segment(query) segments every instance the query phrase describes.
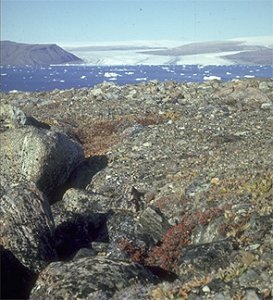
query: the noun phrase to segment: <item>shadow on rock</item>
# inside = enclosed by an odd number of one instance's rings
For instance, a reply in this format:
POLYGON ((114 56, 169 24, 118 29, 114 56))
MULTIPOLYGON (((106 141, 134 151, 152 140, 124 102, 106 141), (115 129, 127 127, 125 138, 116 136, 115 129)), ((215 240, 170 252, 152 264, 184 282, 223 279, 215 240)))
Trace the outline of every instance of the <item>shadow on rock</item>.
POLYGON ((85 215, 75 214, 71 213, 71 217, 66 221, 62 223, 56 228, 54 237, 55 239, 55 245, 58 256, 60 260, 68 260, 72 258, 79 249, 84 248, 91 248, 91 244, 93 241, 108 242, 108 234, 106 224, 107 213, 97 213, 85 215), (103 240, 99 238, 103 236, 103 240))
POLYGON ((93 156, 85 159, 74 171, 71 175, 69 180, 70 186, 71 187, 76 188, 85 189, 86 187, 90 182, 93 176, 100 171, 106 167, 108 162, 108 159, 106 155, 103 155, 99 156, 93 156))
POLYGON ((73 188, 85 189, 90 182, 94 175, 103 169, 107 166, 108 160, 107 156, 103 155, 99 156, 94 156, 87 158, 81 163, 79 165, 71 174, 68 180, 61 186, 57 189, 52 192, 49 196, 51 204, 53 204, 61 200, 64 194, 68 189, 73 188))
POLYGON ((34 285, 36 280, 38 276, 32 271, 31 271, 26 267, 14 256, 12 252, 6 249, 0 245, 1 259, 1 299, 28 299, 31 290, 34 285))

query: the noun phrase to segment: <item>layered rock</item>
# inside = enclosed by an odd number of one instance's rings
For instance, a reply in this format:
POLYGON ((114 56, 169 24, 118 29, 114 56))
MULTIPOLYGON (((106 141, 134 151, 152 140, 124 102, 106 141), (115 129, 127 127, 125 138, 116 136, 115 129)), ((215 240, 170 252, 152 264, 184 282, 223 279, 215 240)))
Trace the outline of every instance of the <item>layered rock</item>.
POLYGON ((8 182, 4 185, 1 179, 0 194, 0 244, 4 247, 1 251, 1 268, 3 284, 3 298, 26 298, 31 289, 37 275, 48 263, 57 259, 53 238, 54 230, 54 222, 51 213, 48 201, 36 187, 33 183, 22 181, 16 184, 12 184, 8 182))
POLYGON ((25 182, 21 182, 10 186, 1 186, 1 197, 0 218, 1 228, 0 226, 1 235, 0 242, 5 248, 10 250, 21 262, 24 265, 33 271, 38 272, 50 261, 56 259, 53 241, 54 223, 49 205, 47 200, 35 186, 33 183, 25 182))

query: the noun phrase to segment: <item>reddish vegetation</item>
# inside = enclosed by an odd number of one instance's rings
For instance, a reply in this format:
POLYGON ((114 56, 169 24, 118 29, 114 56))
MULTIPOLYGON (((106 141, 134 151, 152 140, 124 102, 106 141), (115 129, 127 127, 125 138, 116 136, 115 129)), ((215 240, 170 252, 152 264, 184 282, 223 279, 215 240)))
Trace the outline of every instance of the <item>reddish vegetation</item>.
POLYGON ((145 251, 143 248, 137 248, 132 245, 129 241, 125 239, 121 239, 119 243, 119 245, 120 249, 127 253, 130 257, 133 262, 137 263, 144 264, 146 256, 145 251))
POLYGON ((147 113, 142 116, 130 115, 125 116, 121 116, 113 120, 90 120, 84 119, 84 125, 82 120, 79 121, 80 126, 76 129, 74 129, 74 133, 77 137, 82 143, 84 147, 86 157, 93 155, 101 155, 105 154, 111 147, 119 142, 122 138, 122 131, 134 124, 139 124, 143 126, 157 125, 163 122, 167 117, 156 114, 151 113, 147 113))
POLYGON ((170 228, 165 234, 160 244, 153 247, 149 252, 145 252, 145 250, 134 247, 131 243, 126 240, 120 240, 120 248, 126 252, 130 256, 133 261, 138 263, 143 264, 150 266, 158 266, 168 271, 174 271, 177 266, 177 262, 183 248, 191 243, 190 237, 192 232, 196 226, 201 225, 206 225, 213 219, 223 214, 223 213, 226 208, 221 208, 217 207, 206 210, 205 212, 199 211, 194 212, 188 215, 185 215, 182 221, 178 224, 170 228))
POLYGON ((191 243, 191 239, 190 241, 191 234, 195 227, 199 225, 206 225, 213 219, 223 214, 224 209, 216 207, 217 208, 212 208, 205 211, 204 212, 200 211, 193 212, 192 214, 184 216, 183 220, 178 224, 169 229, 163 237, 162 242, 159 246, 155 246, 149 253, 147 258, 146 263, 150 265, 155 265, 159 266, 165 270, 172 271, 176 268, 177 262, 183 248, 191 243))

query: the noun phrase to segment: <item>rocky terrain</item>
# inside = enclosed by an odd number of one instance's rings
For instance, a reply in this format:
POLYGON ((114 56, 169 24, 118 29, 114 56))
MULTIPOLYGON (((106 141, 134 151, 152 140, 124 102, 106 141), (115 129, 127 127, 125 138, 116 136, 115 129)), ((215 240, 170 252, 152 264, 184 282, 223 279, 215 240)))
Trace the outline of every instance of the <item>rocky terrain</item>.
POLYGON ((273 79, 248 79, 223 82, 215 80, 203 83, 149 82, 136 85, 117 86, 106 82, 91 88, 46 92, 1 94, 0 132, 1 146, 0 232, 1 254, 1 299, 230 299, 273 299, 273 79))
POLYGON ((54 64, 64 64, 66 63, 71 64, 75 64, 84 63, 81 59, 73 54, 66 51, 57 45, 55 44, 29 44, 19 43, 8 41, 0 41, 1 59, 1 66, 11 65, 14 66, 23 66, 27 65, 32 66, 40 66, 54 64))

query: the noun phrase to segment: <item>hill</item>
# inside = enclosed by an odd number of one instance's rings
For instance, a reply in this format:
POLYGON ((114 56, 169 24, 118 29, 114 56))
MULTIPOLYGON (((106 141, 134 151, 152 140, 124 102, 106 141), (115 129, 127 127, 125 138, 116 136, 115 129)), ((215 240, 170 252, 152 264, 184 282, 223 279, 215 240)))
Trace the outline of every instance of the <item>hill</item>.
POLYGON ((72 64, 76 64, 84 62, 80 58, 71 53, 66 51, 57 45, 55 44, 30 44, 18 43, 10 41, 0 41, 1 57, 1 66, 10 65, 18 66, 29 65, 39 65, 62 64, 67 63, 72 64))
POLYGON ((259 65, 273 65, 273 38, 270 36, 262 37, 245 37, 220 41, 193 42, 177 41, 126 41, 102 43, 92 43, 83 47, 63 47, 67 50, 82 58, 87 64, 94 65, 162 65, 174 64, 181 65, 188 64, 211 65, 231 65, 236 64, 259 65))

